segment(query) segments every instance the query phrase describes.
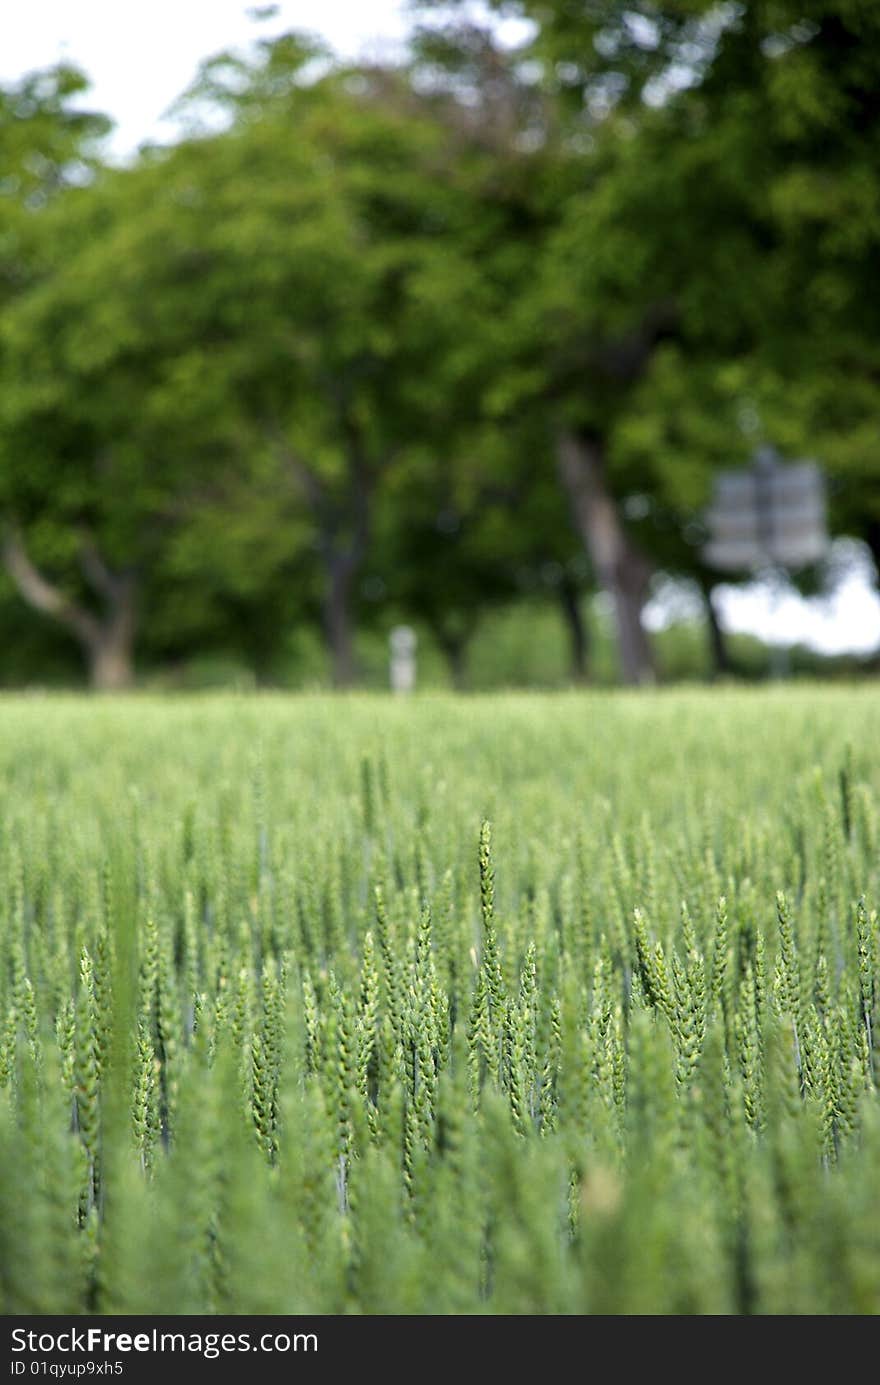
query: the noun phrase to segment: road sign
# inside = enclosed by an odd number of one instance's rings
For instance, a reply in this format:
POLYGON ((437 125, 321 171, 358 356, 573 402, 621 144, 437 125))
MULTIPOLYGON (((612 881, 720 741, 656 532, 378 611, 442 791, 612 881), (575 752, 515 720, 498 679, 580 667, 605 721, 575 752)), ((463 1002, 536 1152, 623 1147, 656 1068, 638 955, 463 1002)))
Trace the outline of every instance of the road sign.
POLYGON ((704 559, 709 566, 724 571, 756 571, 770 567, 797 569, 818 561, 828 549, 824 481, 820 468, 812 462, 783 463, 771 447, 758 450, 751 468, 721 473, 716 479, 713 500, 704 518, 711 537, 702 550, 704 559))

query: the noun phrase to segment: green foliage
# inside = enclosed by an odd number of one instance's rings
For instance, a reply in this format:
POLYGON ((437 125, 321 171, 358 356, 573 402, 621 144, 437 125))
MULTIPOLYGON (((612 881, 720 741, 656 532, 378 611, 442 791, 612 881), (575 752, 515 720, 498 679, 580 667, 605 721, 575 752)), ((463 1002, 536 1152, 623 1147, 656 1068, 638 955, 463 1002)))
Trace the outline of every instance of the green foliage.
POLYGON ((330 699, 140 699, 94 707, 77 701, 8 702, 0 744, 6 803, 0 869, 0 1294, 4 1312, 802 1313, 875 1311, 880 1291, 880 1227, 872 1190, 880 1143, 877 1090, 878 859, 876 849, 878 709, 868 692, 804 688, 778 693, 664 693, 634 700, 603 694, 459 701, 437 696, 400 705, 350 698, 344 723, 330 699))
MULTIPOLYGON (((501 48, 490 30, 467 22, 469 5, 423 3, 443 19, 399 67, 346 69, 294 34, 210 61, 180 107, 189 124, 175 145, 145 150, 124 169, 95 166, 102 121, 82 109, 83 77, 63 66, 0 91, 0 511, 51 586, 40 594, 6 553, 0 612, 8 653, 2 677, 70 678, 72 634, 89 653, 94 681, 110 676, 94 652, 96 623, 119 638, 117 681, 131 678, 133 646, 150 667, 198 655, 202 668, 169 676, 218 679, 228 658, 245 677, 320 680, 326 670, 310 649, 323 635, 338 682, 386 676, 387 627, 411 619, 457 683, 483 686, 614 674, 606 639, 592 653, 578 601, 605 575, 555 465, 559 437, 573 430, 593 445, 609 502, 653 569, 688 576, 707 602, 715 577, 702 565, 699 517, 718 468, 745 460, 762 434, 827 466, 833 530, 862 537, 880 556, 880 507, 872 480, 880 324, 869 283, 878 251, 880 26, 875 7, 850 0, 606 0, 494 0, 493 7, 535 21, 520 50, 501 48), (549 596, 569 623, 570 661, 540 611, 525 629, 511 601, 549 596), (15 607, 13 585, 60 625, 57 640, 15 607), (355 645, 355 624, 380 642, 355 645)), ((657 648, 660 677, 692 675, 706 664, 683 640, 657 648)), ((845 764, 839 784, 847 837, 858 809, 845 764)))
POLYGON ((866 438, 877 409, 876 357, 877 303, 862 291, 878 249, 878 123, 874 96, 880 71, 880 21, 876 7, 847 0, 751 0, 727 7, 710 0, 616 0, 579 6, 564 0, 489 0, 493 8, 530 17, 535 26, 516 59, 532 58, 532 71, 575 138, 589 128, 594 154, 565 198, 533 310, 566 336, 570 352, 590 353, 587 334, 642 346, 652 354, 628 399, 612 385, 601 395, 601 358, 580 407, 610 428, 615 488, 649 497, 652 510, 638 537, 661 562, 688 569, 699 562, 681 521, 706 498, 713 468, 747 456, 758 432, 775 439, 785 450, 819 454, 832 475, 831 522, 859 535, 880 553, 880 517, 866 438))

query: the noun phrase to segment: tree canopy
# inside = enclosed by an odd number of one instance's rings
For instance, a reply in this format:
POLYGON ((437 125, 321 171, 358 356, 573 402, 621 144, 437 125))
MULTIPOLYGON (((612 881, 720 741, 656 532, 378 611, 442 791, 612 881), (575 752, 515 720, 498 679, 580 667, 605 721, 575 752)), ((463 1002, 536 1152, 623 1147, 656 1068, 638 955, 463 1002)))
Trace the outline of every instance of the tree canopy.
POLYGON ((581 593, 600 586, 611 598, 622 676, 637 683, 653 673, 642 613, 657 571, 690 577, 704 594, 716 658, 724 662, 699 520, 719 468, 745 462, 759 440, 820 457, 830 476, 833 529, 865 540, 880 559, 880 497, 873 454, 877 406, 878 301, 868 288, 880 233, 880 18, 849 0, 746 0, 736 7, 685 0, 585 4, 525 0, 495 8, 533 20, 532 36, 512 50, 451 5, 419 7, 427 23, 398 67, 344 66, 294 34, 209 61, 181 103, 182 136, 117 168, 98 158, 105 119, 82 111, 83 77, 61 66, 0 92, 0 147, 7 172, 0 187, 0 503, 6 571, 25 602, 79 643, 96 684, 129 683, 139 651, 161 660, 228 644, 265 667, 282 632, 302 624, 320 629, 339 685, 357 677, 354 631, 363 622, 415 619, 429 629, 459 679, 468 642, 484 611, 539 588, 552 595, 568 625, 575 669, 586 665, 581 593))

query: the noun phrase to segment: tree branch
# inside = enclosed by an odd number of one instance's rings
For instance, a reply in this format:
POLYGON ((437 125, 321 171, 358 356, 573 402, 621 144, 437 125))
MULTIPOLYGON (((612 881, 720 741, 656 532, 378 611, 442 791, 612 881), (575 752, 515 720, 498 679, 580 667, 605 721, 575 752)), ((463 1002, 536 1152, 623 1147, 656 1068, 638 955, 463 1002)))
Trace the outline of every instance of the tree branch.
POLYGON ((370 537, 373 478, 364 446, 362 431, 348 407, 343 407, 340 416, 343 435, 346 441, 348 466, 352 482, 352 507, 353 529, 349 555, 352 566, 360 563, 366 551, 370 537))
POLYGON ((613 378, 625 384, 632 384, 643 376, 652 353, 660 341, 674 337, 678 329, 679 315, 676 305, 671 301, 666 300, 651 305, 646 311, 638 327, 622 337, 606 342, 596 350, 596 357, 601 369, 613 378))
POLYGON ((96 618, 68 597, 42 574, 30 558, 20 532, 10 528, 2 539, 2 559, 6 569, 25 601, 35 609, 51 617, 67 628, 85 645, 92 647, 100 641, 101 627, 96 618))
POLYGON ((320 517, 326 505, 326 494, 323 486, 317 477, 291 445, 280 427, 274 423, 268 423, 263 426, 289 474, 305 493, 307 501, 316 518, 320 517))
POLYGON ((81 568, 86 579, 96 592, 112 605, 118 600, 122 580, 114 574, 107 565, 90 536, 83 535, 79 555, 81 568))

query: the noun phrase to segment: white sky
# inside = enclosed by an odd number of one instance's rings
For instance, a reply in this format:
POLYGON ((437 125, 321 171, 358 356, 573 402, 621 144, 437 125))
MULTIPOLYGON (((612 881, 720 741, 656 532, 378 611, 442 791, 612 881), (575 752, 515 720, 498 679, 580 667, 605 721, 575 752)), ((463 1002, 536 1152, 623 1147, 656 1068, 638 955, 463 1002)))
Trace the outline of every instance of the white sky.
POLYGON ((62 58, 74 61, 93 79, 92 103, 115 118, 118 127, 112 145, 120 152, 128 152, 146 138, 162 137, 161 115, 190 83, 201 60, 224 48, 245 44, 258 34, 270 35, 292 29, 321 33, 338 51, 351 56, 402 40, 407 30, 401 0, 278 0, 278 16, 260 25, 247 16, 252 6, 239 0, 0 0, 0 80, 9 80, 62 58))
MULTIPOLYGON (((835 577, 827 593, 806 599, 786 584, 781 585, 759 580, 737 586, 719 579, 718 602, 725 631, 755 634, 771 644, 803 644, 829 655, 848 653, 870 654, 880 648, 880 599, 872 580, 870 559, 867 551, 847 540, 837 540, 830 554, 835 577)), ((701 600, 687 584, 663 583, 646 608, 646 624, 655 631, 677 619, 693 618, 702 612, 701 600)))
MULTIPOLYGON (((9 81, 63 58, 81 65, 93 82, 90 104, 114 117, 117 125, 112 147, 120 156, 134 150, 142 140, 166 137, 172 132, 161 118, 193 78, 201 60, 225 48, 243 45, 259 34, 269 36, 291 29, 320 33, 339 52, 348 56, 393 51, 402 41, 408 29, 404 0, 278 0, 276 17, 257 25, 248 15, 252 5, 236 0, 0 0, 0 81, 9 81)), ((832 654, 848 649, 867 652, 880 646, 880 600, 865 575, 854 575, 829 596, 805 601, 792 593, 772 599, 762 584, 725 588, 722 597, 723 618, 727 629, 749 631, 776 642, 803 641, 832 654)), ((662 601, 648 612, 651 625, 667 619, 662 601)))
POLYGON ((772 643, 798 643, 808 645, 828 655, 848 652, 871 653, 880 647, 880 599, 864 575, 853 574, 839 585, 832 594, 807 600, 792 592, 776 598, 757 582, 743 587, 725 586, 721 593, 722 618, 727 630, 756 634, 772 643))

